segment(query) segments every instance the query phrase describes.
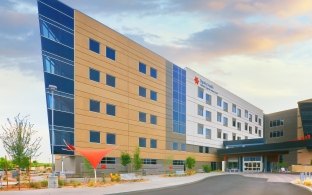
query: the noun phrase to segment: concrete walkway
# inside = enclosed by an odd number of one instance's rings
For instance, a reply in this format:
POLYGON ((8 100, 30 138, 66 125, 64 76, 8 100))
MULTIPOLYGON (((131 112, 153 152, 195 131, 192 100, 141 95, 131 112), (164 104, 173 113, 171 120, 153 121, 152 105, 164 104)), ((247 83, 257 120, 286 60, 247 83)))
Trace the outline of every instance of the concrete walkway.
POLYGON ((168 187, 186 184, 199 181, 209 177, 221 175, 225 173, 211 172, 213 173, 202 173, 196 174, 192 176, 170 177, 164 177, 159 175, 145 176, 142 178, 148 181, 140 182, 133 182, 113 185, 113 186, 91 188, 87 187, 83 188, 69 188, 47 189, 34 190, 18 191, 0 192, 1 195, 21 195, 19 194, 28 195, 45 195, 64 194, 68 195, 85 194, 95 195, 100 194, 111 194, 127 192, 145 190, 168 187))
POLYGON ((290 183, 295 180, 300 178, 299 174, 295 174, 273 173, 236 173, 242 175, 246 177, 264 178, 267 179, 267 182, 275 182, 286 183, 290 183))

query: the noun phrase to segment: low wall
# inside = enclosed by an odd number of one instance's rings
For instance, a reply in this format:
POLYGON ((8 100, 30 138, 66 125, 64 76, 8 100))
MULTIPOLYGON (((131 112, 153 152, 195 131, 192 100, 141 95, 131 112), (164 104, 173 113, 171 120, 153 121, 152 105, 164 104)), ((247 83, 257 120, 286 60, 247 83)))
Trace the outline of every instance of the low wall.
POLYGON ((301 173, 308 172, 312 172, 312 165, 292 165, 291 167, 291 171, 294 172, 301 173))

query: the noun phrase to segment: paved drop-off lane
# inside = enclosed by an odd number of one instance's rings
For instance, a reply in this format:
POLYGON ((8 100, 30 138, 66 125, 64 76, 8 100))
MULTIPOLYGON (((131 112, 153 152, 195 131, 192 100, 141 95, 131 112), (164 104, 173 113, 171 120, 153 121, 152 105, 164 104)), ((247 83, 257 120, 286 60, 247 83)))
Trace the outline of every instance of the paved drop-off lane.
POLYGON ((269 182, 265 179, 258 178, 246 177, 239 175, 222 175, 208 178, 202 181, 191 184, 175 187, 165 189, 144 191, 143 192, 123 193, 129 195, 312 195, 312 193, 302 188, 293 185, 289 183, 283 183, 269 182))

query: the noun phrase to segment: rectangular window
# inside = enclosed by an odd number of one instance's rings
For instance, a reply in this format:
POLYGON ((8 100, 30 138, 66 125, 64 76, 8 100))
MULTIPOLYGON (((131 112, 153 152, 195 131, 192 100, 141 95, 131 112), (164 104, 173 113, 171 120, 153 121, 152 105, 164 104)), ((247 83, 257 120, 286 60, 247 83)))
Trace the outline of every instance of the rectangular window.
POLYGON ((100 82, 100 72, 97 70, 90 68, 89 69, 89 79, 97 82, 100 82))
POLYGON ((236 134, 234 133, 232 133, 232 140, 236 140, 236 134))
POLYGON ((217 106, 222 107, 222 98, 218 96, 217 97, 217 106))
POLYGON ((260 126, 262 126, 262 122, 260 117, 258 120, 259 127, 260 126))
POLYGON ((139 96, 146 97, 146 88, 139 86, 139 96))
POLYGON ((211 95, 207 94, 206 95, 206 104, 211 105, 211 95))
POLYGON ((232 112, 235 113, 236 113, 236 104, 232 104, 232 112))
POLYGON ((227 117, 223 117, 223 124, 224 126, 228 126, 228 118, 227 117))
POLYGON ((222 130, 221 129, 217 129, 217 138, 221 139, 222 134, 222 130))
POLYGON ((247 132, 248 128, 248 123, 245 123, 245 129, 247 132))
POLYGON ((155 139, 151 139, 150 142, 150 148, 157 148, 157 140, 155 139))
POLYGON ((173 160, 173 165, 184 165, 184 161, 180 160, 173 160))
POLYGON ((139 72, 146 74, 146 65, 143 63, 139 62, 139 72))
POLYGON ((150 123, 156 125, 157 123, 157 116, 153 115, 150 115, 150 123))
POLYGON ((99 54, 100 52, 100 43, 92 39, 89 39, 89 50, 90 50, 99 54))
POLYGON ((199 153, 203 153, 204 151, 203 147, 204 148, 203 146, 199 146, 199 153))
POLYGON ((223 103, 223 110, 227 112, 228 112, 228 103, 224 102, 223 103))
POLYGON ((258 134, 258 128, 259 127, 255 126, 255 134, 258 134))
POLYGON ((106 57, 112 60, 115 60, 116 55, 116 51, 115 50, 111 48, 106 46, 106 57))
POLYGON ((100 133, 101 132, 97 131, 90 130, 89 132, 90 142, 95 143, 100 143, 100 133))
POLYGON ((211 112, 206 110, 206 121, 211 121, 211 112))
POLYGON ((218 122, 222 122, 222 114, 218 112, 217 113, 217 120, 218 122))
POLYGON ((146 113, 142 112, 139 112, 139 121, 142 122, 146 122, 146 113))
POLYGON ((116 83, 116 78, 114 76, 107 74, 106 77, 106 85, 113 87, 115 87, 116 83))
POLYGON ((116 164, 116 158, 112 157, 106 157, 101 160, 101 164, 116 164))
POLYGON ((240 117, 241 117, 241 109, 237 109, 237 116, 240 117))
POLYGON ((181 151, 186 151, 186 144, 181 144, 181 151))
POLYGON ((249 121, 252 122, 252 114, 249 114, 249 121))
POLYGON ((249 126, 249 134, 252 134, 252 126, 249 126))
POLYGON ((106 104, 106 114, 108 115, 115 116, 116 114, 116 106, 111 104, 106 104))
POLYGON ((177 142, 173 142, 172 145, 172 149, 174 150, 178 150, 178 143, 177 142))
POLYGON ((156 69, 151 67, 150 70, 150 76, 154 78, 157 78, 157 70, 156 69))
POLYGON ((198 88, 198 98, 199 98, 203 99, 204 93, 204 92, 203 88, 199 87, 198 88))
POLYGON ((156 92, 152 90, 150 92, 150 99, 156 101, 157 101, 157 92, 156 92))
POLYGON ((90 100, 89 103, 89 110, 93 112, 100 112, 100 102, 95 100, 90 100))
POLYGON ((228 140, 228 134, 227 133, 223 133, 223 138, 224 140, 228 140))
POLYGON ((146 147, 146 138, 144 138, 140 137, 139 140, 139 147, 146 147))
POLYGON ((262 131, 260 130, 258 131, 260 138, 262 135, 262 131))
POLYGON ((255 122, 258 122, 258 115, 255 115, 255 122))
POLYGON ((203 124, 198 124, 198 134, 204 135, 203 134, 204 128, 203 124))
POLYGON ((155 165, 157 164, 157 160, 155 159, 143 159, 143 164, 147 164, 152 165, 150 164, 155 165))
POLYGON ((232 118, 232 126, 235 127, 236 127, 236 119, 234 118, 232 118))
POLYGON ((241 123, 239 122, 237 122, 237 128, 240 132, 241 130, 241 123))
POLYGON ((198 105, 198 114, 199 116, 203 116, 204 111, 203 113, 204 110, 204 107, 200 105, 198 105))
POLYGON ((248 112, 249 111, 245 110, 245 118, 248 118, 248 112))
POLYGON ((205 131, 206 137, 206 139, 211 139, 211 129, 206 128, 205 130, 206 132, 205 131))
POLYGON ((209 147, 205 147, 205 153, 209 153, 209 147))
POLYGON ((106 143, 109 144, 116 144, 116 135, 115 134, 107 133, 106 136, 106 143))

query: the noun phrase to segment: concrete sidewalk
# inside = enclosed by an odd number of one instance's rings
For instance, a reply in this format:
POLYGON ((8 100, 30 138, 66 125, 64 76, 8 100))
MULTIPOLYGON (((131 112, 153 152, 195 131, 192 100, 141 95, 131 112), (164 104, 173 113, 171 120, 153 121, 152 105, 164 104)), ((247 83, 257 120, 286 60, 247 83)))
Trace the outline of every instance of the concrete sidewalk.
POLYGON ((192 176, 172 177, 165 177, 158 175, 144 176, 143 179, 148 180, 143 182, 133 182, 129 183, 117 184, 112 186, 102 187, 97 187, 91 188, 87 187, 81 188, 69 188, 47 189, 34 190, 18 191, 0 192, 0 195, 21 195, 19 194, 28 195, 45 195, 64 194, 68 195, 85 194, 96 195, 121 193, 126 192, 145 190, 153 189, 162 188, 180 185, 187 184, 199 181, 209 177, 225 174, 218 172, 213 172, 211 173, 199 173, 192 176))
POLYGON ((290 183, 295 180, 300 178, 299 174, 295 174, 279 173, 235 173, 237 174, 244 175, 242 176, 248 177, 263 178, 267 179, 267 182, 275 182, 286 183, 290 183))

